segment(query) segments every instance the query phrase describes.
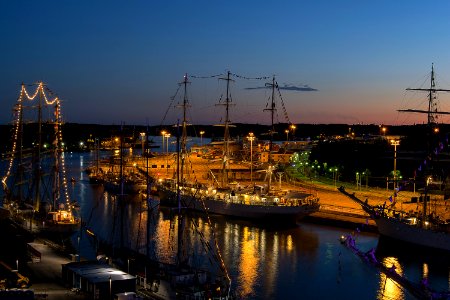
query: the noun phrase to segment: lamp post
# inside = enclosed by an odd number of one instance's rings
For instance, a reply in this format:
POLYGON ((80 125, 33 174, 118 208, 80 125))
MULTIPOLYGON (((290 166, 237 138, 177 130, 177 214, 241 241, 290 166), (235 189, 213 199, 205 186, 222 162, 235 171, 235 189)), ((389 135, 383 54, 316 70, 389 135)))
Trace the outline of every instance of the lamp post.
POLYGON ((169 141, 170 133, 167 133, 163 136, 165 136, 166 139, 167 137, 166 144, 166 176, 168 173, 168 149, 169 141))
POLYGON ((252 161, 253 157, 252 148, 253 141, 255 140, 255 137, 253 133, 251 132, 250 131, 248 138, 248 139, 250 142, 250 155, 251 165, 250 163, 251 171, 251 183, 253 183, 253 178, 252 174, 253 172, 253 166, 252 161))
POLYGON ((400 145, 400 141, 398 140, 393 140, 395 139, 391 140, 391 145, 395 146, 394 147, 394 168, 393 179, 394 197, 393 203, 395 203, 397 191, 396 190, 396 162, 397 154, 396 147, 400 145))
POLYGON ((144 146, 145 136, 146 136, 145 132, 141 132, 140 134, 141 138, 142 154, 143 157, 144 155, 144 146))
POLYGON ((164 131, 161 131, 162 139, 162 145, 161 152, 162 154, 165 148, 164 146, 166 131, 162 130, 164 131))
POLYGON ((286 142, 288 142, 288 141, 289 137, 288 139, 289 131, 288 129, 285 130, 286 136, 286 142))
POLYGON ((110 275, 109 277, 109 297, 111 300, 112 296, 112 279, 110 275))
POLYGON ((201 143, 201 147, 203 145, 202 138, 202 137, 205 132, 206 131, 200 131, 201 143))
POLYGON ((165 136, 167 140, 166 141, 166 154, 168 154, 168 151, 169 139, 171 135, 170 133, 166 133, 165 136))
POLYGON ((292 131, 293 132, 292 135, 293 140, 295 140, 295 135, 296 125, 295 124, 291 124, 290 127, 290 128, 292 131))
POLYGON ((19 264, 19 260, 17 258, 16 261, 16 265, 17 273, 19 269, 18 268, 19 264))

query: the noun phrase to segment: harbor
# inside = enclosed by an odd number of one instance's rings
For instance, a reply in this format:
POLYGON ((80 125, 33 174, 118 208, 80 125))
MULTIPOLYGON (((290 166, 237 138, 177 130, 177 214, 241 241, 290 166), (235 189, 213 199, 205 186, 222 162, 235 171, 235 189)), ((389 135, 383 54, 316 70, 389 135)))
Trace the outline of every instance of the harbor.
MULTIPOLYGON (((377 272, 369 270, 341 246, 338 239, 341 234, 357 234, 359 248, 369 250, 377 247, 379 241, 373 224, 356 204, 329 185, 324 185, 319 191, 322 202, 321 211, 304 220, 297 227, 289 228, 254 225, 248 221, 228 219, 218 216, 213 216, 213 223, 221 228, 217 231, 229 234, 221 238, 221 248, 227 254, 224 258, 228 265, 236 266, 229 271, 235 279, 236 288, 244 293, 238 298, 258 299, 266 295, 282 299, 298 289, 298 283, 303 282, 303 276, 301 270, 308 269, 315 274, 310 280, 326 280, 333 287, 331 292, 345 298, 348 289, 355 290, 359 284, 363 290, 359 293, 370 295, 380 294, 385 296, 394 295, 400 299, 416 299, 398 286, 381 288, 385 277, 376 277, 377 272), (369 286, 347 278, 349 269, 360 273, 363 278, 375 276, 370 282, 380 282, 369 286), (243 248, 237 252, 232 251, 226 241, 238 238, 243 248), (257 288, 268 274, 274 281, 259 292, 257 288), (296 261, 296 272, 283 270, 287 261, 296 261), (247 256, 257 250, 267 254, 256 261, 247 256), (285 278, 288 273, 296 279, 291 287, 284 285, 294 279, 285 278), (233 263, 232 257, 238 254, 238 262, 233 263), (327 251, 334 253, 327 261, 327 251), (261 272, 266 275, 262 278, 256 275, 261 272), (279 290, 281 285, 286 294, 279 290), (266 241, 263 245, 262 238, 266 241)), ((80 201, 80 215, 87 221, 93 210, 96 217, 91 218, 89 227, 98 234, 98 238, 106 241, 111 239, 111 231, 114 221, 110 218, 100 220, 101 216, 113 216, 113 207, 105 201, 114 201, 114 197, 98 185, 90 185, 85 168, 95 161, 95 152, 80 154, 71 154, 68 159, 70 167, 70 175, 78 180, 73 185, 73 192, 80 201)), ((164 229, 170 217, 167 210, 162 210, 156 214, 156 226, 160 228, 155 234, 163 240, 157 240, 155 252, 170 262, 175 256, 170 250, 169 240, 164 241, 164 229)), ((95 244, 89 234, 82 234, 78 249, 77 242, 78 234, 71 237, 74 245, 73 253, 90 260, 95 259, 95 244)), ((444 266, 438 264, 428 256, 423 256, 424 262, 427 266, 431 283, 438 289, 445 289, 446 276, 442 273, 444 266)), ((140 236, 142 240, 128 240, 124 243, 145 252, 147 246, 144 240, 145 232, 137 233, 144 227, 128 219, 126 227, 133 232, 130 236, 140 236)), ((401 255, 395 255, 408 277, 416 277, 421 271, 417 267, 416 262, 412 264, 410 251, 406 251, 401 255)), ((303 286, 302 290, 313 299, 317 295, 328 297, 325 293, 303 286)), ((82 297, 67 286, 61 285, 59 290, 75 297, 82 297)), ((133 206, 134 215, 139 215, 139 201, 131 201, 129 209, 133 206)), ((362 190, 356 194, 375 197, 376 193, 362 190)), ((379 202, 384 201, 386 191, 378 191, 379 202)), ((43 293, 43 287, 37 283, 35 287, 37 294, 43 293)), ((390 255, 394 250, 384 244, 384 250, 390 255)), ((60 269, 60 262, 51 263, 53 269, 60 269)), ((72 261, 72 257, 66 254, 64 263, 72 261)), ((135 269, 134 262, 130 262, 131 274, 135 269)), ((51 286, 47 295, 51 298, 51 286)), ((198 216, 198 221, 202 220, 203 216, 198 216)))

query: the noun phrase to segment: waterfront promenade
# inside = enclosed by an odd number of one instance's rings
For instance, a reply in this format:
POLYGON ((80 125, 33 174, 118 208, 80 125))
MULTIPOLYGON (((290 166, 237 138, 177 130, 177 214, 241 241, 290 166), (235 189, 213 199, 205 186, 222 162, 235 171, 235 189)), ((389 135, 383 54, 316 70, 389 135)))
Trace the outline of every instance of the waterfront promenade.
POLYGON ((35 299, 89 299, 87 296, 70 289, 63 284, 62 277, 62 265, 71 262, 71 260, 68 255, 57 250, 49 241, 41 239, 37 239, 28 245, 40 253, 40 259, 34 259, 31 261, 27 262, 27 266, 30 271, 31 284, 30 289, 34 291, 35 295, 35 299))

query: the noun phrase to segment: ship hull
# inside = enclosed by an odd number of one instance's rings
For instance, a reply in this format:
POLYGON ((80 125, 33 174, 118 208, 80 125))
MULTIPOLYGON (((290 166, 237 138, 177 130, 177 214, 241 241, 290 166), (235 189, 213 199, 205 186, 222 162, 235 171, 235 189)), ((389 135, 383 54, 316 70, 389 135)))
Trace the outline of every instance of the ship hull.
MULTIPOLYGON (((257 221, 282 222, 284 224, 293 224, 300 220, 306 216, 318 211, 320 207, 317 201, 313 201, 303 200, 302 204, 293 206, 269 204, 252 204, 240 203, 224 200, 218 200, 208 197, 182 196, 182 205, 191 210, 223 215, 236 218, 256 220, 257 221)), ((176 193, 169 189, 159 189, 160 205, 174 207, 178 206, 177 196, 176 193)))
POLYGON ((422 228, 418 226, 410 225, 393 218, 379 217, 374 219, 378 228, 379 234, 384 236, 404 242, 429 248, 446 251, 450 252, 450 232, 438 231, 422 228))

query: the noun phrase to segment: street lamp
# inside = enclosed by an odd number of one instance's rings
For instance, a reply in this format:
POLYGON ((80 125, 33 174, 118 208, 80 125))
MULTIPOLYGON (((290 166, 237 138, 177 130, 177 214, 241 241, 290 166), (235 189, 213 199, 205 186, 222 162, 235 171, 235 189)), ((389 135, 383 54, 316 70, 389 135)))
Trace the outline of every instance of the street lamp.
POLYGON ((253 179, 252 172, 253 174, 253 169, 252 158, 253 160, 252 147, 253 142, 255 139, 254 133, 250 132, 248 137, 247 137, 250 142, 250 152, 251 166, 250 164, 251 170, 251 183, 253 183, 253 179))
POLYGON ((289 131, 288 129, 285 130, 286 136, 286 142, 288 142, 288 141, 289 137, 288 139, 289 131))
POLYGON ((396 147, 400 145, 400 141, 398 140, 394 140, 394 139, 390 141, 392 143, 390 144, 394 146, 394 168, 393 179, 394 197, 393 203, 395 203, 397 191, 396 193, 396 162, 397 154, 396 147))
POLYGON ((292 134, 293 140, 295 140, 295 135, 296 125, 295 124, 291 124, 290 126, 290 130, 291 129, 293 133, 292 134))
POLYGON ((112 296, 112 279, 110 275, 109 277, 109 297, 111 300, 112 296))
POLYGON ((202 137, 205 132, 206 131, 200 131, 201 143, 201 147, 203 145, 202 141, 202 137))
POLYGON ((164 146, 166 131, 162 130, 164 131, 161 131, 162 139, 162 144, 161 153, 163 152, 165 148, 164 146))
POLYGON ((142 154, 143 157, 144 155, 144 146, 145 136, 146 136, 145 132, 141 132, 140 134, 141 138, 142 154))
POLYGON ((170 133, 166 133, 165 136, 167 138, 166 143, 166 154, 168 154, 168 149, 169 141, 169 137, 172 135, 170 133))

